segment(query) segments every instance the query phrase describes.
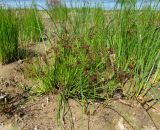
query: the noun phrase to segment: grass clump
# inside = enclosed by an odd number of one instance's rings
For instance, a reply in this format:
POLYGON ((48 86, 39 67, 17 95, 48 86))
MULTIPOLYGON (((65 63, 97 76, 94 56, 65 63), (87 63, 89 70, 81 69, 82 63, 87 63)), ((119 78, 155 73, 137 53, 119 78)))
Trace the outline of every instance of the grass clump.
MULTIPOLYGON (((110 89, 108 83, 110 80, 109 76, 107 76, 103 73, 107 70, 107 64, 111 63, 108 57, 108 48, 104 42, 106 41, 105 28, 106 26, 104 20, 105 20, 104 15, 104 11, 100 8, 96 9, 94 13, 91 8, 74 9, 74 14, 72 17, 68 17, 70 14, 69 9, 65 8, 66 12, 62 12, 68 16, 60 22, 58 26, 55 24, 57 30, 56 34, 58 35, 59 39, 57 44, 54 48, 55 54, 54 62, 49 68, 48 64, 43 71, 43 76, 37 76, 39 80, 40 85, 41 86, 37 88, 37 92, 41 94, 54 90, 58 90, 62 94, 63 94, 66 99, 72 98, 76 98, 82 100, 92 99, 101 100, 106 98, 110 96, 117 86, 110 89), (101 93, 105 93, 104 95, 101 93)), ((58 11, 59 10, 64 10, 64 8, 59 7, 58 11)), ((56 24, 56 19, 52 22, 56 24)), ((37 72, 41 71, 39 68, 37 72)))
POLYGON ((20 34, 20 36, 22 41, 39 41, 42 36, 44 32, 44 27, 42 23, 42 20, 38 13, 38 9, 37 11, 36 7, 30 7, 32 8, 22 10, 21 12, 22 12, 20 19, 20 26, 21 24, 20 31, 21 36, 20 34))
POLYGON ((119 10, 119 6, 114 10, 108 14, 105 10, 99 7, 93 8, 86 7, 80 8, 69 9, 63 6, 58 6, 48 11, 54 26, 53 30, 56 35, 56 45, 50 45, 52 46, 48 52, 45 53, 50 56, 46 56, 44 61, 40 60, 39 64, 34 69, 34 76, 37 78, 38 82, 34 88, 35 93, 40 95, 51 91, 60 94, 58 116, 60 117, 61 110, 63 105, 68 105, 67 101, 72 98, 82 102, 87 104, 88 100, 92 101, 103 101, 109 98, 114 98, 118 92, 118 98, 137 96, 142 95, 143 96, 152 88, 154 84, 160 81, 160 26, 159 28, 160 13, 157 9, 156 6, 152 7, 151 6, 142 8, 138 10, 135 5, 135 0, 133 3, 127 2, 128 3, 122 2, 119 10))
POLYGON ((105 99, 109 97, 113 97, 117 91, 122 92, 123 90, 127 91, 129 96, 134 95, 138 96, 141 94, 145 94, 146 90, 151 87, 155 83, 159 76, 160 48, 160 29, 159 24, 160 14, 156 7, 144 7, 138 10, 134 3, 122 2, 119 10, 119 6, 108 15, 106 11, 99 7, 93 8, 86 7, 70 9, 61 6, 54 8, 55 12, 53 14, 53 10, 50 11, 50 15, 54 26, 54 32, 57 36, 58 40, 57 44, 52 48, 54 58, 52 64, 46 62, 45 67, 38 67, 37 72, 38 70, 37 77, 39 82, 39 86, 36 91, 40 94, 55 90, 61 94, 63 98, 67 100, 71 98, 82 100, 94 99, 105 99))
MULTIPOLYGON (((133 79, 132 86, 129 87, 130 91, 137 94, 138 95, 145 89, 157 68, 157 65, 160 59, 159 60, 160 54, 159 56, 160 48, 160 29, 158 23, 157 25, 157 21, 159 21, 159 11, 154 7, 145 7, 140 10, 135 10, 135 6, 134 5, 130 5, 129 9, 127 4, 125 8, 121 9, 119 12, 115 13, 113 22, 110 24, 109 28, 108 33, 110 40, 110 45, 112 49, 113 49, 116 56, 115 65, 117 70, 121 72, 130 73, 133 77, 133 79)), ((124 8, 125 6, 125 2, 123 6, 124 8)))
POLYGON ((19 32, 17 20, 15 12, 9 9, 7 10, 0 8, 0 62, 3 64, 11 62, 18 58, 18 40, 19 32))
MULTIPOLYGON (((110 14, 110 20, 106 11, 99 7, 93 8, 86 7, 80 8, 69 9, 63 6, 59 6, 49 10, 49 14, 51 17, 52 22, 54 26, 53 30, 56 35, 56 45, 48 45, 52 47, 44 54, 40 55, 40 59, 33 70, 27 72, 37 78, 36 85, 34 88, 34 92, 40 95, 52 91, 60 94, 61 98, 59 100, 59 119, 62 111, 62 106, 68 104, 67 101, 72 98, 87 104, 88 100, 97 101, 103 101, 109 98, 113 98, 117 92, 122 99, 124 96, 123 90, 128 90, 128 95, 131 96, 135 95, 138 96, 141 94, 145 95, 154 85, 160 81, 160 24, 159 26, 160 18, 160 12, 156 10, 156 8, 149 7, 143 8, 140 10, 136 10, 135 5, 127 3, 127 5, 123 2, 120 10, 114 10, 110 14), (126 82, 131 84, 126 86, 126 82)), ((36 9, 25 9, 20 18, 23 17, 21 26, 19 32, 18 24, 15 13, 10 10, 2 10, 1 8, 0 13, 0 39, 0 59, 2 63, 7 63, 17 58, 18 54, 18 37, 19 33, 24 41, 38 41, 43 32, 43 25, 39 17, 36 9)), ((44 44, 45 48, 48 44, 44 44)), ((29 88, 28 92, 32 92, 29 88)))

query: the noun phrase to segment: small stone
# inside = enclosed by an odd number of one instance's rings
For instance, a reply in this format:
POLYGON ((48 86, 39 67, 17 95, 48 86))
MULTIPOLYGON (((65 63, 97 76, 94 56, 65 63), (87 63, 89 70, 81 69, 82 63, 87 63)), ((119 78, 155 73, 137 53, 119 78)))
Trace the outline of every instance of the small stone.
POLYGON ((3 127, 3 123, 0 123, 0 129, 4 128, 3 127))
POLYGON ((4 95, 0 94, 0 100, 2 100, 8 95, 4 95))
POLYGON ((73 117, 73 122, 77 121, 76 120, 76 117, 73 117))
POLYGON ((47 105, 49 102, 49 98, 47 96, 46 101, 47 105))
POLYGON ((36 126, 35 125, 34 130, 38 130, 38 127, 36 126))
POLYGON ((22 64, 23 62, 23 60, 18 60, 18 64, 22 64))

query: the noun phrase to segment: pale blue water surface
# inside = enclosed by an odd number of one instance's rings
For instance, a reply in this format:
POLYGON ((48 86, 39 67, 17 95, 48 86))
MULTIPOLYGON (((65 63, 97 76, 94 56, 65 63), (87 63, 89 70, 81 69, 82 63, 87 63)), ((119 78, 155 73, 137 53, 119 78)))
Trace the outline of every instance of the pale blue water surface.
MULTIPOLYGON (((66 6, 70 8, 71 7, 83 7, 85 2, 85 7, 86 5, 91 7, 95 7, 95 5, 100 4, 103 8, 107 10, 111 10, 114 9, 114 8, 116 4, 116 0, 63 0, 63 2, 66 6)), ((32 3, 32 0, 0 0, 0 4, 6 5, 6 6, 14 8, 21 7, 21 8, 26 7, 30 7, 32 3)), ((155 6, 160 9, 160 1, 157 5, 157 1, 159 0, 137 0, 136 7, 139 8, 143 6, 150 5, 155 6), (142 4, 143 2, 143 5, 142 4)), ((37 5, 39 10, 40 9, 47 8, 46 3, 47 3, 46 0, 35 0, 35 1, 37 5)))

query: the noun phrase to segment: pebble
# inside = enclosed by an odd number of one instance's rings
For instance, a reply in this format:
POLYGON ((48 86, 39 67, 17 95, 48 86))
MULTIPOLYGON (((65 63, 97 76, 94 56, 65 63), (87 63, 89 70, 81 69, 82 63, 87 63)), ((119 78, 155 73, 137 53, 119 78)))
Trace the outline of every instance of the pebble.
POLYGON ((0 93, 0 100, 2 100, 7 96, 5 95, 1 95, 0 93))
POLYGON ((18 60, 18 64, 22 64, 23 62, 23 60, 18 60))

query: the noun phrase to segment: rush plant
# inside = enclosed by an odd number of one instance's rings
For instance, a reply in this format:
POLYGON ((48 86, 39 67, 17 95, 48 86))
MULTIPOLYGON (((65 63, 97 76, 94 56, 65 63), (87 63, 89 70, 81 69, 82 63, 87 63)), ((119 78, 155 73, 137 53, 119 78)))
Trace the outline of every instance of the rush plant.
MULTIPOLYGON (((53 52, 55 52, 54 57, 54 63, 46 66, 46 68, 42 70, 43 72, 43 76, 37 75, 38 80, 39 82, 39 86, 36 91, 40 94, 45 93, 49 91, 58 90, 67 99, 72 98, 76 98, 82 100, 93 99, 104 99, 110 95, 112 95, 112 93, 116 88, 118 86, 111 88, 107 85, 109 78, 103 73, 106 71, 107 63, 110 62, 108 56, 108 52, 107 47, 105 43, 107 38, 105 34, 106 33, 104 28, 106 27, 104 20, 105 20, 104 14, 104 10, 100 8, 93 9, 86 7, 81 9, 76 7, 72 12, 69 13, 69 9, 62 7, 56 7, 55 9, 60 12, 64 14, 66 18, 57 23, 57 19, 52 19, 56 29, 56 33, 59 38, 56 46, 54 47, 53 52), (106 91, 106 94, 101 94, 106 91), (70 14, 73 17, 69 17, 70 14), (73 11, 75 13, 72 15, 73 11)), ((61 19, 61 15, 59 15, 60 19, 61 19)))
POLYGON ((115 65, 118 71, 129 73, 133 76, 133 81, 132 86, 128 87, 132 92, 136 93, 137 96, 145 89, 149 81, 152 77, 157 69, 157 65, 160 59, 160 54, 159 56, 160 48, 160 28, 158 22, 160 18, 159 15, 159 11, 157 11, 157 6, 151 7, 152 6, 146 7, 140 7, 140 10, 136 9, 135 5, 133 4, 123 3, 122 6, 123 8, 119 10, 120 11, 114 13, 114 18, 113 22, 109 25, 108 33, 110 41, 110 45, 112 49, 113 49, 116 56, 115 65))
POLYGON ((45 67, 42 71, 43 75, 37 75, 39 83, 39 87, 37 87, 37 93, 42 94, 50 91, 57 90, 63 95, 63 99, 75 98, 80 100, 95 99, 105 99, 106 97, 112 97, 117 88, 123 90, 126 83, 131 82, 131 85, 127 87, 130 93, 138 96, 143 93, 150 85, 153 77, 157 80, 159 69, 158 65, 160 58, 160 29, 159 24, 160 14, 157 10, 157 6, 141 7, 139 10, 135 5, 135 0, 130 2, 121 2, 109 15, 110 19, 106 17, 108 15, 105 10, 99 7, 93 8, 87 7, 69 9, 63 6, 59 6, 50 10, 49 11, 54 26, 53 30, 57 37, 57 44, 53 47, 54 57, 53 61, 51 65, 47 63, 45 67))
POLYGON ((21 24, 20 31, 20 37, 22 41, 39 41, 42 36, 44 32, 44 26, 43 26, 41 17, 39 16, 37 8, 34 6, 28 9, 24 9, 23 11, 20 12, 22 12, 20 20, 20 26, 21 24))
POLYGON ((18 43, 19 29, 17 20, 15 12, 9 9, 7 10, 0 8, 0 62, 3 64, 11 62, 17 59, 18 57, 18 43))
POLYGON ((58 116, 60 119, 63 104, 67 105, 67 101, 71 98, 86 103, 90 100, 95 101, 101 101, 114 96, 118 93, 121 97, 125 94, 131 96, 138 96, 141 94, 145 95, 155 82, 159 82, 160 78, 160 34, 160 28, 159 24, 160 18, 160 14, 156 6, 152 7, 151 6, 138 9, 135 5, 135 0, 127 3, 123 1, 112 11, 108 13, 103 9, 99 7, 94 8, 86 7, 69 9, 63 6, 59 6, 49 10, 48 14, 51 16, 51 19, 54 26, 53 30, 56 35, 56 44, 52 45, 51 50, 47 54, 49 53, 49 57, 46 56, 45 65, 43 65, 41 60, 34 68, 38 82, 33 90, 37 94, 41 95, 51 91, 60 94, 58 116), (126 94, 123 90, 128 90, 126 94))

